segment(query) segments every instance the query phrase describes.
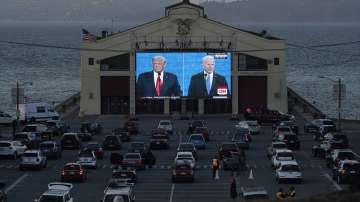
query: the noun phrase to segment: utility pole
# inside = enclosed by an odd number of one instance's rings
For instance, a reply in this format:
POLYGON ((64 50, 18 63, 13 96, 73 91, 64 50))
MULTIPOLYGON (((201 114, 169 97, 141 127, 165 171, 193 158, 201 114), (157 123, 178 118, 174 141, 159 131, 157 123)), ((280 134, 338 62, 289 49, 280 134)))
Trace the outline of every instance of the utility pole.
POLYGON ((17 79, 16 88, 16 115, 17 127, 19 124, 19 114, 20 116, 19 109, 19 83, 17 79))
POLYGON ((341 82, 341 78, 339 78, 338 81, 338 130, 341 131, 341 109, 342 93, 341 82))

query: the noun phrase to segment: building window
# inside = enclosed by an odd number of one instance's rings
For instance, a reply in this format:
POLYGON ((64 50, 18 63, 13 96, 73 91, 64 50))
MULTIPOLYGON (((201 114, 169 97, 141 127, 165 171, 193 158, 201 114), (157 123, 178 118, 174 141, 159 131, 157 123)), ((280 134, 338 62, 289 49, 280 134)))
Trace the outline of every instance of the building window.
POLYGON ((88 58, 88 64, 90 65, 94 65, 94 58, 88 58))
POLYGON ((239 54, 238 57, 238 70, 241 71, 250 71, 263 70, 267 70, 268 66, 268 64, 267 60, 253 56, 248 55, 244 54, 239 54))
POLYGON ((280 65, 280 61, 279 58, 274 58, 274 65, 280 65))

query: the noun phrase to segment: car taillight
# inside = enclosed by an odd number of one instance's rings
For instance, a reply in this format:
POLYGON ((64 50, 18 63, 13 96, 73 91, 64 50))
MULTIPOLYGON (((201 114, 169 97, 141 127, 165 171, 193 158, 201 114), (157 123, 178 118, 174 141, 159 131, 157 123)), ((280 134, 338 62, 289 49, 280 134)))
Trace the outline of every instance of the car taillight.
POLYGON ((347 173, 346 170, 341 170, 340 174, 341 173, 342 174, 346 174, 347 173))
POLYGON ((61 175, 65 175, 65 171, 63 171, 62 170, 61 175))
POLYGON ((82 175, 84 174, 84 171, 82 170, 80 170, 79 174, 82 175))

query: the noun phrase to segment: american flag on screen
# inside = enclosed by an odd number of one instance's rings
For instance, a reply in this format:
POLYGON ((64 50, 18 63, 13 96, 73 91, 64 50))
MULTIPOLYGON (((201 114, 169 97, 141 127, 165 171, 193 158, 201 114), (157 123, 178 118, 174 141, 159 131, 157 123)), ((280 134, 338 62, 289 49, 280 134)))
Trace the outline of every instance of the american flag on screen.
POLYGON ((82 41, 85 42, 95 42, 97 37, 96 36, 92 34, 88 31, 84 29, 82 29, 82 41))

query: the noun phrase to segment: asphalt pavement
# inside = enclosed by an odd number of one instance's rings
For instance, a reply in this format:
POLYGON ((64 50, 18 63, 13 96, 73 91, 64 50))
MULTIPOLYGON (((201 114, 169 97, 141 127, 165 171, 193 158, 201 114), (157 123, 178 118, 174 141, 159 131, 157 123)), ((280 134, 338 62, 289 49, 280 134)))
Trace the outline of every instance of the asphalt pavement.
MULTIPOLYGON (((236 173, 229 171, 220 170, 220 179, 216 180, 212 178, 211 160, 217 153, 217 149, 221 142, 228 141, 235 130, 235 122, 223 117, 213 117, 203 119, 210 130, 210 140, 205 150, 199 150, 195 173, 195 183, 171 183, 171 168, 176 152, 177 145, 188 140, 186 132, 189 120, 174 120, 174 134, 170 137, 170 150, 154 150, 157 161, 155 166, 137 172, 139 181, 135 186, 136 201, 177 202, 189 202, 193 201, 202 202, 219 202, 230 201, 230 187, 232 176, 236 176, 238 193, 242 187, 253 186, 263 186, 268 192, 270 197, 274 198, 275 192, 281 187, 286 190, 293 185, 296 189, 298 198, 302 198, 317 194, 330 192, 338 190, 347 189, 347 185, 338 185, 331 178, 331 170, 326 167, 325 161, 311 156, 311 148, 315 143, 311 136, 303 133, 304 118, 298 115, 297 119, 300 130, 299 138, 301 142, 301 149, 294 152, 303 173, 303 184, 278 184, 275 180, 275 172, 270 165, 270 160, 266 157, 265 148, 272 140, 271 126, 263 126, 260 135, 255 135, 250 145, 250 149, 246 151, 247 169, 236 173)), ((40 196, 47 188, 48 183, 60 180, 60 172, 65 163, 77 161, 78 150, 65 150, 61 159, 57 160, 49 160, 46 169, 39 171, 19 171, 18 167, 20 160, 0 159, 0 180, 5 181, 7 185, 8 202, 32 201, 40 196)), ((104 160, 98 160, 98 169, 89 169, 88 180, 84 183, 74 183, 72 194, 76 202, 93 202, 101 200, 106 183, 111 176, 112 166, 109 159, 110 152, 106 152, 104 160)), ((77 131, 82 121, 96 121, 104 126, 104 134, 92 137, 101 143, 106 133, 110 133, 112 129, 123 126, 125 119, 118 116, 95 116, 83 118, 75 118, 67 121, 71 127, 71 131, 77 131)), ((150 130, 156 128, 158 121, 162 118, 146 116, 139 119, 140 133, 131 137, 132 141, 137 140, 149 141, 150 130)), ((356 134, 360 131, 355 127, 348 131, 350 143, 355 152, 359 151, 359 145, 357 144, 360 140, 356 134)), ((129 143, 123 143, 123 148, 119 152, 125 154, 129 143)), ((3 139, 10 136, 5 133, 11 129, 3 129, 3 139)))

